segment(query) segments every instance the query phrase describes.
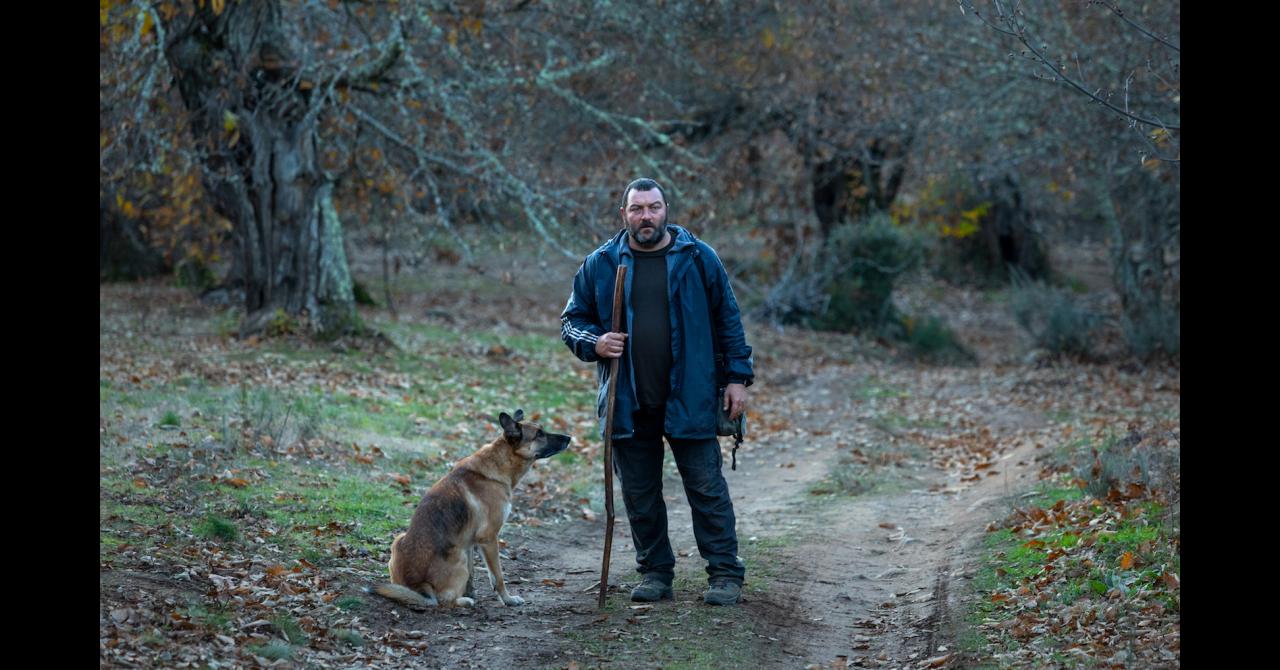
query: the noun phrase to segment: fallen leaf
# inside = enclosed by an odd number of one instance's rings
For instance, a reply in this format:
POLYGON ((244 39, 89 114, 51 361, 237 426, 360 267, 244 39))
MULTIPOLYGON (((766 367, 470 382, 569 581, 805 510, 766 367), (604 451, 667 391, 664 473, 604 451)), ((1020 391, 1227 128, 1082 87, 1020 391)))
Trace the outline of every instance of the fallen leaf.
POLYGON ((1132 568, 1134 563, 1134 556, 1132 552, 1126 551, 1120 558, 1120 567, 1127 570, 1132 568))

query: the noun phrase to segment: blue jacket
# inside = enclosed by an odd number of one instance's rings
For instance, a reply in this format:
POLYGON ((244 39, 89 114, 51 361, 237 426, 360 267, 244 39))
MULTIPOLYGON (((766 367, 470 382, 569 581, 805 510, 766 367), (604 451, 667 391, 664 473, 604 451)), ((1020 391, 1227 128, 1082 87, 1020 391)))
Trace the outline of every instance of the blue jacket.
MULTIPOLYGON (((669 312, 672 354, 671 387, 666 405, 664 431, 674 437, 689 439, 715 437, 717 389, 711 322, 713 317, 725 362, 725 382, 749 385, 754 381, 752 351, 746 342, 739 309, 725 269, 714 249, 679 226, 667 225, 675 240, 667 256, 669 312), (709 287, 705 286, 694 255, 700 255, 709 287)), ((617 267, 621 264, 628 267, 625 283, 626 324, 633 323, 631 296, 634 257, 625 230, 588 255, 574 277, 573 291, 562 314, 562 340, 582 361, 597 362, 598 396, 597 410, 602 438, 611 360, 599 357, 594 348, 599 336, 612 330, 612 304, 617 267)), ((632 415, 638 405, 631 360, 631 347, 629 341, 620 360, 612 438, 625 439, 634 436, 632 415)))

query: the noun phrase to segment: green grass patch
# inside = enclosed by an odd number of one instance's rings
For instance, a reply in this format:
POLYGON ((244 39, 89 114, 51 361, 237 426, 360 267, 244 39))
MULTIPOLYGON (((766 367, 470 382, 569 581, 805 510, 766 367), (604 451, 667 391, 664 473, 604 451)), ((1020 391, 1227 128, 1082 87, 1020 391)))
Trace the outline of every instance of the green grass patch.
POLYGON ((303 631, 297 621, 288 615, 281 615, 271 619, 271 623, 290 644, 299 646, 305 645, 309 642, 309 638, 303 631))
POLYGON ((332 637, 339 642, 347 645, 351 647, 359 647, 364 645, 365 641, 363 637, 357 632, 353 630, 341 628, 331 630, 332 637))
POLYGON ((927 456, 926 452, 916 444, 904 443, 896 446, 882 445, 862 447, 863 456, 870 462, 859 461, 848 455, 842 455, 823 478, 809 487, 808 493, 812 496, 833 496, 841 498, 889 494, 902 491, 913 485, 910 472, 898 466, 909 460, 921 460, 927 456))
POLYGON ((347 595, 339 598, 334 601, 334 605, 340 609, 345 611, 360 610, 367 607, 367 603, 362 597, 351 595, 347 595))
POLYGON ((910 398, 909 393, 902 389, 885 383, 875 377, 868 377, 855 387, 853 394, 854 399, 863 401, 887 398, 910 398))
POLYGON ((162 418, 160 419, 159 424, 161 426, 179 427, 181 424, 181 420, 177 413, 170 411, 166 411, 162 418))
POLYGON ((383 550, 396 531, 402 530, 412 512, 411 504, 417 501, 425 484, 416 482, 411 493, 406 494, 386 480, 371 477, 369 469, 355 468, 348 472, 333 468, 312 468, 275 463, 262 467, 271 477, 239 489, 227 489, 228 503, 255 516, 263 517, 277 532, 267 540, 287 551, 319 564, 328 564, 339 541, 352 548, 362 547, 372 551, 383 550))
POLYGON ((771 581, 785 572, 787 563, 784 554, 786 550, 797 545, 800 539, 789 535, 759 537, 754 541, 739 537, 739 553, 746 567, 747 575, 743 593, 750 595, 768 589, 771 581))
POLYGON ((293 647, 287 643, 278 641, 274 641, 269 643, 261 645, 251 645, 245 648, 250 652, 255 655, 272 660, 290 659, 293 654, 293 647))
POLYGON ((153 629, 142 634, 138 639, 139 644, 143 646, 162 647, 168 642, 160 633, 153 629))
POLYGON ((238 540, 240 533, 235 523, 227 519, 213 515, 208 515, 203 521, 193 528, 193 532, 198 536, 213 539, 228 541, 238 540))
MULTIPOLYGON (((976 594, 968 610, 967 619, 975 631, 980 624, 995 624, 976 638, 967 638, 959 648, 979 656, 1015 650, 1022 644, 1000 624, 1016 617, 1019 610, 1049 612, 1083 603, 1084 612, 1097 612, 1108 607, 1143 608, 1147 605, 1130 597, 1161 604, 1166 612, 1178 612, 1181 598, 1176 588, 1170 589, 1165 574, 1180 574, 1180 533, 1167 508, 1154 501, 1129 503, 1081 502, 1086 493, 1077 486, 1046 485, 1033 497, 1024 501, 1030 507, 1061 509, 1075 521, 1054 525, 1040 524, 1034 537, 1005 528, 986 535, 982 561, 972 584, 976 594)), ((1041 634, 1032 643, 1042 651, 1079 643, 1081 638, 1057 640, 1041 634)), ((1063 656, 1062 664, 1074 668, 1082 659, 1063 656)))
POLYGON ((215 633, 223 633, 230 630, 232 626, 232 612, 224 605, 216 604, 211 607, 196 603, 188 606, 182 611, 193 623, 215 633))
POLYGON ((1061 501, 1076 501, 1085 498, 1086 492, 1076 486, 1061 486, 1050 483, 1041 483, 1035 491, 1035 495, 1028 495, 1021 504, 1048 508, 1061 501))

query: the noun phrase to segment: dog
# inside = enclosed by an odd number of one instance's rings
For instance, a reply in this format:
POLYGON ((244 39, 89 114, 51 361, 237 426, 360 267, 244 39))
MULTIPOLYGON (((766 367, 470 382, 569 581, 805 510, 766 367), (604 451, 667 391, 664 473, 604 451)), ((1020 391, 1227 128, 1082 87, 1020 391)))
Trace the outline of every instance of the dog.
POLYGON ((366 592, 387 598, 417 610, 439 606, 473 606, 476 600, 472 584, 473 548, 483 554, 491 586, 507 606, 521 606, 525 600, 507 591, 500 564, 498 534, 510 513, 513 488, 537 460, 551 457, 565 450, 571 441, 569 436, 545 432, 538 424, 523 421, 523 410, 516 410, 514 417, 502 412, 497 419, 503 430, 503 435, 457 463, 453 469, 428 490, 417 507, 407 531, 396 536, 392 543, 389 565, 390 582, 366 588, 366 592))

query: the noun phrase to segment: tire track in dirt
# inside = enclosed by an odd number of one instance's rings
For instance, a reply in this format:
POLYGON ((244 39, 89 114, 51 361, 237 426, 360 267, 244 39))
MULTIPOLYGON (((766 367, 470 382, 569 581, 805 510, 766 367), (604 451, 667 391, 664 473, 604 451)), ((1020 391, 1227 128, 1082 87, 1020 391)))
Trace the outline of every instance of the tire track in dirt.
MULTIPOLYGON (((764 591, 752 590, 742 605, 754 621, 758 647, 753 653, 767 667, 829 667, 843 655, 850 666, 922 665, 954 652, 949 621, 954 579, 964 577, 963 556, 997 511, 990 507, 1027 483, 1030 445, 1001 456, 1002 477, 986 477, 964 489, 943 488, 948 474, 916 463, 901 473, 910 490, 870 496, 825 498, 810 494, 837 465, 840 440, 866 438, 878 431, 876 417, 884 408, 854 399, 851 368, 831 366, 785 389, 757 391, 761 414, 787 411, 798 403, 805 408, 788 416, 800 432, 786 440, 753 441, 739 455, 739 471, 726 471, 737 509, 740 545, 748 545, 752 538, 769 544, 770 565, 748 565, 747 583, 764 584, 764 591)), ((983 418, 999 439, 1043 419, 1014 407, 1004 407, 983 418)), ((669 501, 673 544, 692 547, 687 507, 681 500, 669 501)), ((928 380, 920 377, 903 397, 923 397, 928 380)), ((972 389, 957 386, 946 395, 962 396, 972 389)), ((614 564, 627 563, 625 550, 614 564)))

